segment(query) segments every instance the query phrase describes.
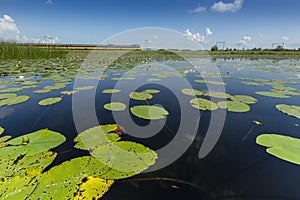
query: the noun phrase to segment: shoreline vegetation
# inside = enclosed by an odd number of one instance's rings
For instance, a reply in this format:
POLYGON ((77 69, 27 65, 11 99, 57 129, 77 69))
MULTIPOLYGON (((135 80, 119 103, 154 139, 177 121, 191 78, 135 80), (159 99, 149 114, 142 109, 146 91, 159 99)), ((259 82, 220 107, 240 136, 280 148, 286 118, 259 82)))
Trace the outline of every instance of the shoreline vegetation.
POLYGON ((61 44, 57 45, 49 44, 20 44, 12 42, 0 42, 0 61, 9 60, 19 60, 42 59, 72 59, 83 60, 91 51, 95 50, 99 51, 99 56, 105 52, 111 53, 124 51, 125 52, 119 60, 119 62, 130 60, 139 62, 146 59, 148 61, 160 61, 174 59, 182 60, 181 56, 185 58, 198 57, 210 57, 213 59, 254 59, 290 59, 288 58, 300 59, 300 49, 286 49, 278 47, 274 49, 262 49, 258 48, 246 50, 229 49, 223 50, 200 50, 196 51, 188 50, 178 50, 174 49, 170 50, 149 50, 151 49, 142 50, 139 45, 104 45, 71 44, 61 44))

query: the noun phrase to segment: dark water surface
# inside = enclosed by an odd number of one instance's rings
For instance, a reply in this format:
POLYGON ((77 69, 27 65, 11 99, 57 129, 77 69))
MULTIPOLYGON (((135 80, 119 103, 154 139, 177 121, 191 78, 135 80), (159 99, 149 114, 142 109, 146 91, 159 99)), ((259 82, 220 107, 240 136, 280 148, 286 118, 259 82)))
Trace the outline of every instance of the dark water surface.
MULTIPOLYGON (((293 96, 287 99, 280 99, 261 96, 255 94, 256 91, 270 91, 270 86, 258 87, 240 84, 241 80, 234 78, 224 78, 226 93, 249 95, 258 99, 257 103, 251 106, 251 110, 246 113, 235 113, 227 112, 225 124, 220 138, 210 154, 202 159, 198 158, 199 150, 209 125, 211 113, 207 111, 199 111, 201 115, 200 123, 195 140, 186 152, 174 163, 158 171, 138 175, 128 179, 117 181, 105 195, 103 199, 107 200, 170 199, 177 200, 188 199, 192 200, 207 199, 300 199, 300 166, 281 160, 266 153, 265 148, 256 144, 255 140, 258 135, 265 133, 275 133, 300 138, 299 119, 287 116, 276 110, 275 105, 282 103, 293 105, 300 105, 300 96, 293 96), (261 126, 253 124, 253 119, 262 122, 261 126)), ((61 96, 60 92, 66 90, 72 90, 72 84, 65 88, 44 94, 35 94, 29 89, 17 93, 31 96, 30 100, 25 103, 9 107, 11 114, 0 119, 1 126, 6 128, 5 133, 14 137, 45 128, 59 132, 65 135, 68 140, 53 150, 59 153, 52 166, 75 157, 88 154, 87 152, 73 149, 73 140, 77 133, 73 119, 72 110, 72 96, 64 95, 62 102, 52 106, 44 107, 38 105, 38 101, 45 98, 61 96)), ((158 94, 153 94, 154 98, 148 101, 138 101, 130 100, 130 106, 142 104, 162 104, 170 114, 163 129, 153 137, 144 139, 128 135, 122 136, 122 139, 138 142, 154 150, 162 148, 174 138, 180 123, 180 104, 173 92, 168 88, 157 83, 144 82, 144 86, 138 87, 137 91, 142 91, 146 89, 157 89, 162 91, 158 94)), ((257 62, 235 60, 231 61, 220 61, 218 67, 222 73, 236 77, 262 78, 267 79, 274 78, 287 79, 271 72, 244 74, 239 73, 261 68, 256 63, 272 63, 266 66, 279 68, 290 61, 273 63, 268 60, 257 62), (238 70, 241 65, 245 69, 238 70)), ((100 93, 104 89, 114 88, 117 81, 110 80, 111 73, 106 72, 110 76, 99 82, 95 98, 97 115, 99 124, 106 124, 115 123, 112 113, 104 109, 103 105, 111 101, 111 95, 100 93)), ((121 102, 126 99, 131 91, 126 91, 127 86, 151 77, 145 70, 143 76, 135 75, 136 80, 126 80, 122 86, 122 92, 118 94, 121 102)), ((193 73, 187 73, 186 77, 194 88, 204 91, 208 88, 203 84, 195 83, 194 79, 201 79, 193 73)), ((179 92, 182 88, 177 77, 167 77, 168 81, 173 84, 179 92)), ((143 126, 147 125, 149 121, 140 119, 131 115, 132 120, 137 124, 143 126)), ((188 103, 191 98, 182 94, 187 107, 191 107, 188 103)), ((45 82, 34 89, 39 89, 51 82, 45 82)), ((296 85, 287 85, 300 90, 300 84, 296 85)), ((8 108, 0 107, 0 111, 3 112, 8 108)), ((87 118, 90 113, 83 113, 87 118)), ((123 74, 116 75, 112 77, 119 77, 123 74)), ((122 112, 114 114, 122 115, 122 112)), ((88 91, 80 91, 84 93, 88 91)))

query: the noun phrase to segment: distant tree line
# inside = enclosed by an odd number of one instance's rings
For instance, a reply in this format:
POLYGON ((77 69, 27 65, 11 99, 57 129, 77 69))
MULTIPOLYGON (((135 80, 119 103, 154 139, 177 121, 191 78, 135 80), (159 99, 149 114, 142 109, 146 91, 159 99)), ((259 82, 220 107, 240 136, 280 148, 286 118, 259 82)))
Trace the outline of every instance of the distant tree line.
POLYGON ((272 48, 264 48, 266 49, 259 48, 255 48, 257 47, 250 49, 239 49, 233 48, 232 50, 232 48, 220 49, 219 48, 217 45, 215 45, 211 47, 211 51, 300 51, 300 48, 296 49, 287 49, 280 45, 279 44, 276 48, 270 49, 272 48))

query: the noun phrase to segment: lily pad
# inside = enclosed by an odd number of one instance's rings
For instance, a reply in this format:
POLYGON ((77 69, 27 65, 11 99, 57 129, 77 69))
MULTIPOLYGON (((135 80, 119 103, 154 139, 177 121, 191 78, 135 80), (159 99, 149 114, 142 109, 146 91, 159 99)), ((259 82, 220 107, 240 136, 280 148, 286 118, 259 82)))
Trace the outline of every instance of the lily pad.
POLYGON ((151 89, 146 89, 148 90, 144 90, 143 93, 154 94, 160 93, 160 91, 159 90, 151 89))
POLYGON ((218 102, 218 106, 222 109, 226 109, 231 112, 235 112, 239 113, 248 112, 250 110, 250 106, 245 103, 236 101, 220 101, 222 102, 218 102))
POLYGON ((211 92, 207 92, 203 95, 206 96, 208 96, 216 98, 225 98, 223 99, 231 98, 231 95, 227 93, 222 92, 218 92, 212 91, 211 92))
POLYGON ((190 100, 190 104, 195 108, 196 108, 200 110, 212 110, 210 111, 214 110, 218 109, 218 108, 217 104, 209 100, 201 98, 195 98, 190 100))
POLYGON ((42 106, 46 106, 55 104, 61 101, 63 99, 61 97, 58 97, 54 98, 50 98, 44 99, 40 101, 39 102, 38 104, 42 106))
POLYGON ((0 100, 3 99, 12 98, 17 96, 17 94, 11 93, 7 93, 3 94, 0 94, 0 100))
POLYGON ((143 92, 131 92, 129 95, 131 99, 136 100, 148 100, 153 98, 154 97, 150 94, 143 92))
POLYGON ((90 176, 85 179, 84 180, 81 184, 77 186, 76 191, 74 195, 74 200, 91 199, 98 199, 102 197, 109 189, 110 187, 114 182, 113 180, 105 180, 100 178, 96 178, 92 176, 90 176))
POLYGON ((287 96, 281 93, 272 92, 264 91, 259 91, 254 93, 256 93, 256 94, 269 97, 278 98, 289 98, 289 96, 287 96))
POLYGON ((0 126, 0 136, 4 131, 5 129, 4 128, 0 126))
POLYGON ((289 162, 300 165, 300 139, 287 136, 280 135, 274 134, 265 134, 258 136, 256 139, 256 143, 263 146, 267 147, 267 153, 268 153, 276 157, 289 162))
POLYGON ((7 142, 9 146, 0 149, 0 159, 7 158, 12 158, 10 159, 16 158, 21 155, 25 155, 29 156, 37 154, 46 151, 59 145, 65 142, 66 138, 62 135, 60 133, 56 132, 47 129, 43 129, 38 131, 21 136, 18 137, 11 140, 7 142), (23 143, 24 138, 27 138, 28 142, 27 145, 23 143))
POLYGON ((21 96, 17 96, 1 100, 0 101, 0 106, 5 106, 5 105, 9 106, 22 103, 27 101, 29 98, 29 96, 23 95, 21 96))
POLYGON ((189 96, 199 96, 203 94, 201 91, 194 89, 185 88, 181 90, 182 93, 189 96))
POLYGON ((34 90, 33 92, 35 93, 40 94, 51 92, 51 90, 49 89, 42 89, 38 90, 34 90))
POLYGON ((164 119, 165 117, 165 116, 169 115, 169 112, 163 108, 162 107, 147 105, 142 105, 140 106, 134 106, 130 108, 131 113, 137 117, 144 119, 151 120, 164 119))
POLYGON ((233 101, 237 101, 242 102, 248 104, 255 104, 257 101, 258 100, 253 97, 245 95, 235 95, 231 97, 232 102, 233 101))
POLYGON ((276 108, 280 111, 290 116, 292 116, 300 119, 300 106, 290 105, 283 104, 280 104, 276 105, 276 108))
POLYGON ((110 103, 106 104, 105 103, 104 108, 111 111, 124 111, 126 109, 126 105, 124 103, 118 102, 112 102, 110 103))
POLYGON ((204 84, 219 85, 226 85, 226 83, 218 81, 214 81, 206 80, 208 81, 202 80, 195 80, 195 82, 204 84))
POLYGON ((107 94, 111 94, 121 92, 121 90, 117 89, 105 89, 107 90, 103 90, 102 93, 107 94))
POLYGON ((95 86, 85 86, 81 87, 73 88, 76 90, 82 91, 83 90, 90 90, 95 88, 95 86))
POLYGON ((3 93, 15 92, 19 92, 19 91, 23 90, 23 88, 19 88, 15 87, 16 88, 10 88, 0 89, 0 92, 3 93))
POLYGON ((262 83, 252 82, 240 82, 241 84, 253 86, 264 86, 266 85, 262 83))

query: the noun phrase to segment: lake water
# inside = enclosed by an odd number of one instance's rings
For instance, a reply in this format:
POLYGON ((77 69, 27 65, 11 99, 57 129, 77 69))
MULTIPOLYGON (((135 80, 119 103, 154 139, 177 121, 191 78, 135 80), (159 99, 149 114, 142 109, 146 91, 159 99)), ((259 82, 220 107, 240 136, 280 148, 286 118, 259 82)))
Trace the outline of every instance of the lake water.
MULTIPOLYGON (((290 96, 290 98, 283 99, 261 96, 254 93, 258 91, 271 91, 271 85, 260 86, 253 86, 241 84, 244 80, 257 82, 256 78, 268 80, 273 79, 285 80, 284 85, 300 91, 300 77, 294 76, 300 73, 300 62, 296 60, 224 60, 220 59, 215 61, 218 70, 222 74, 226 92, 232 95, 248 95, 258 99, 256 104, 250 105, 251 111, 243 113, 226 112, 225 123, 218 141, 210 153, 204 158, 200 159, 198 155, 201 146, 211 121, 211 111, 200 111, 190 106, 189 101, 192 97, 182 94, 181 99, 177 100, 177 96, 184 87, 183 80, 187 80, 193 88, 203 91, 208 91, 207 85, 194 82, 194 80, 201 79, 198 72, 194 70, 188 63, 171 61, 167 62, 146 64, 130 72, 124 77, 132 77, 132 80, 112 80, 111 77, 122 77, 124 72, 106 71, 103 80, 99 80, 95 96, 95 109, 99 125, 116 123, 115 117, 126 118, 129 111, 115 112, 113 117, 112 112, 104 109, 103 105, 111 101, 111 94, 103 94, 101 90, 114 88, 123 90, 114 96, 118 101, 123 102, 129 101, 129 107, 136 105, 160 104, 170 113, 162 129, 154 136, 149 138, 135 137, 130 134, 122 135, 122 140, 135 141, 155 150, 162 148, 173 140, 180 126, 182 109, 201 114, 200 122, 193 118, 187 120, 197 122, 197 130, 197 134, 193 142, 180 158, 168 166, 156 171, 140 174, 128 179, 117 181, 105 195, 103 199, 111 200, 118 199, 128 200, 139 199, 198 199, 300 199, 299 185, 300 181, 300 166, 279 159, 266 153, 266 148, 256 144, 256 136, 267 133, 273 133, 300 138, 300 123, 299 119, 281 113, 274 106, 278 104, 300 105, 300 96, 290 96), (142 91, 146 89, 155 89, 160 90, 159 94, 153 94, 154 98, 146 101, 129 100, 128 94, 132 92, 131 88, 136 88, 136 91, 142 91), (167 66, 181 73, 178 74, 165 70, 163 66, 167 66), (148 78, 158 78, 162 80, 147 81, 148 78), (254 120, 261 122, 261 126, 254 124, 254 120)), ((73 82, 62 89, 54 90, 44 94, 37 94, 32 91, 54 83, 50 80, 41 80, 42 82, 35 89, 25 89, 16 93, 30 96, 30 100, 24 103, 0 108, 0 125, 5 128, 5 133, 14 137, 45 128, 59 132, 67 137, 67 141, 53 150, 59 153, 52 166, 59 164, 72 158, 88 154, 88 152, 73 148, 73 139, 78 134, 74 123, 72 111, 72 95, 64 95, 62 101, 54 105, 43 107, 38 105, 39 100, 51 97, 61 96, 60 91, 73 90, 73 82)), ((137 118, 131 114, 130 120, 141 126, 146 126, 150 121, 137 118)), ((85 85, 91 85, 91 80, 81 79, 81 83, 85 85)), ((216 74, 210 74, 206 76, 211 80, 216 80, 216 74)), ((90 114, 82 112, 82 117, 88 119, 90 114)), ((79 93, 89 95, 89 90, 79 93)), ((124 126, 125 130, 129 130, 126 124, 119 124, 124 126)), ((89 76, 96 76, 92 72, 89 76)), ((218 101, 221 99, 212 99, 218 101)))

